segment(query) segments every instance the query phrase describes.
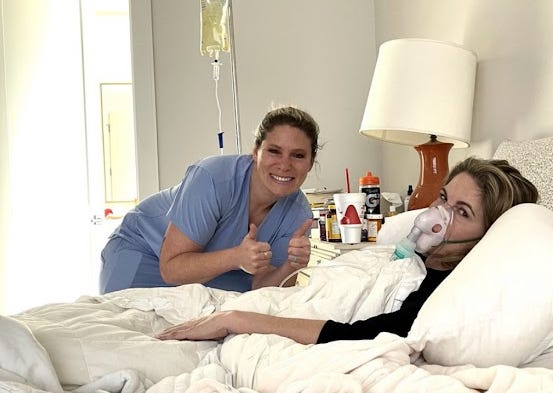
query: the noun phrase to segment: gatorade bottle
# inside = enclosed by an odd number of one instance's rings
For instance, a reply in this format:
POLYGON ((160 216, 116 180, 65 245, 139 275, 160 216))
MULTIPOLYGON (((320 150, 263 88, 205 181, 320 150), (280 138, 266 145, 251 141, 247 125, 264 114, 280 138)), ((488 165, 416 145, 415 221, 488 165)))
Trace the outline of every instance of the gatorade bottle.
POLYGON ((368 214, 380 214, 380 186, 379 177, 373 175, 369 170, 365 176, 359 178, 359 192, 362 192, 366 194, 365 202, 366 212, 368 214))

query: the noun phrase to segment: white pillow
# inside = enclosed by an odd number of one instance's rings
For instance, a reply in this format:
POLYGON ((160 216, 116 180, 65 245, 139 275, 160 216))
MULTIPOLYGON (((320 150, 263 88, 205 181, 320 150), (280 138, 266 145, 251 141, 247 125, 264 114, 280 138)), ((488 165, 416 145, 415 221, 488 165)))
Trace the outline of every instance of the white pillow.
POLYGON ((427 362, 446 366, 468 364, 484 367, 499 364, 515 366, 539 366, 553 368, 553 358, 550 354, 553 348, 553 253, 551 247, 553 236, 553 211, 536 204, 523 204, 511 208, 496 221, 484 237, 432 294, 422 307, 407 337, 408 343, 417 351, 421 351, 427 362))
POLYGON ((386 217, 383 225, 377 235, 377 239, 376 243, 382 245, 396 244, 400 240, 408 235, 413 225, 416 216, 427 208, 421 208, 423 209, 411 210, 390 217, 386 217))
POLYGON ((59 382, 58 377, 47 352, 44 348, 36 339, 33 334, 26 325, 13 318, 0 315, 0 368, 2 377, 0 380, 4 380, 20 382, 27 382, 35 388, 54 393, 62 393, 63 390, 59 382))

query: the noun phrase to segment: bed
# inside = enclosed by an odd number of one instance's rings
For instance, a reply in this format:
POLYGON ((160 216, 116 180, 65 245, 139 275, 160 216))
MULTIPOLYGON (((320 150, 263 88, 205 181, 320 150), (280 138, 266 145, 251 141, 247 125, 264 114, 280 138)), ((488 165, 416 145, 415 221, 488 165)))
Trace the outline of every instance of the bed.
POLYGON ((207 288, 197 283, 174 288, 130 289, 99 296, 84 296, 71 303, 49 304, 14 315, 0 317, 0 392, 137 392, 160 393, 201 392, 474 392, 553 392, 553 253, 549 251, 553 232, 553 194, 549 182, 553 169, 553 138, 521 142, 503 141, 494 156, 507 159, 538 185, 542 196, 539 204, 520 205, 506 212, 425 303, 406 339, 384 332, 373 340, 341 341, 317 345, 303 345, 276 335, 234 335, 220 341, 158 341, 152 336, 170 325, 218 310, 237 309, 256 311, 277 315, 353 321, 397 309, 408 294, 417 288, 424 276, 424 267, 417 258, 388 263, 393 243, 402 236, 417 212, 410 212, 391 217, 383 227, 377 244, 362 250, 347 253, 311 272, 309 286, 285 288, 264 288, 243 294, 207 288))

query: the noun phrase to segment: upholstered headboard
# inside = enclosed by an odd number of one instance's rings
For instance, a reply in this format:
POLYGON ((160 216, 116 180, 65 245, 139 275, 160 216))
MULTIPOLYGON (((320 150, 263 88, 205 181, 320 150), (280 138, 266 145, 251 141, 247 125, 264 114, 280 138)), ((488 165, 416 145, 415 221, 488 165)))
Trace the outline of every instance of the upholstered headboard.
POLYGON ((515 167, 537 187, 540 194, 540 199, 539 203, 553 210, 553 137, 548 137, 540 139, 523 141, 504 140, 498 147, 493 157, 494 158, 507 160, 511 165, 515 167))

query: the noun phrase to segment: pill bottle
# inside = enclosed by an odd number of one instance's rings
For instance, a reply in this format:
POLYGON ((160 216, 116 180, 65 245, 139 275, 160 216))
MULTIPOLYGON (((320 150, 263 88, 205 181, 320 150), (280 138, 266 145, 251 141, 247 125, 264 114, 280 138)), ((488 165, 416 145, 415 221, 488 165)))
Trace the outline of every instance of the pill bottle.
POLYGON ((319 230, 319 239, 322 241, 327 241, 327 237, 326 222, 328 210, 326 208, 325 210, 321 210, 319 213, 319 224, 318 222, 319 230))
POLYGON ((383 215, 381 214, 368 214, 366 215, 367 223, 368 241, 371 242, 376 242, 378 233, 380 230, 382 225, 383 219, 383 215))
POLYGON ((329 205, 329 209, 326 215, 326 241, 333 242, 341 242, 341 236, 337 217, 336 206, 334 205, 329 205))
POLYGON ((368 236, 367 219, 365 214, 362 221, 361 240, 361 242, 368 242, 368 236))
POLYGON ((380 184, 379 177, 373 175, 372 172, 368 171, 365 176, 359 178, 359 192, 366 193, 365 204, 365 211, 369 214, 380 214, 380 184))
POLYGON ((412 185, 408 185, 408 189, 406 195, 404 199, 404 211, 406 212, 409 210, 408 207, 411 196, 413 192, 413 188, 412 185))

